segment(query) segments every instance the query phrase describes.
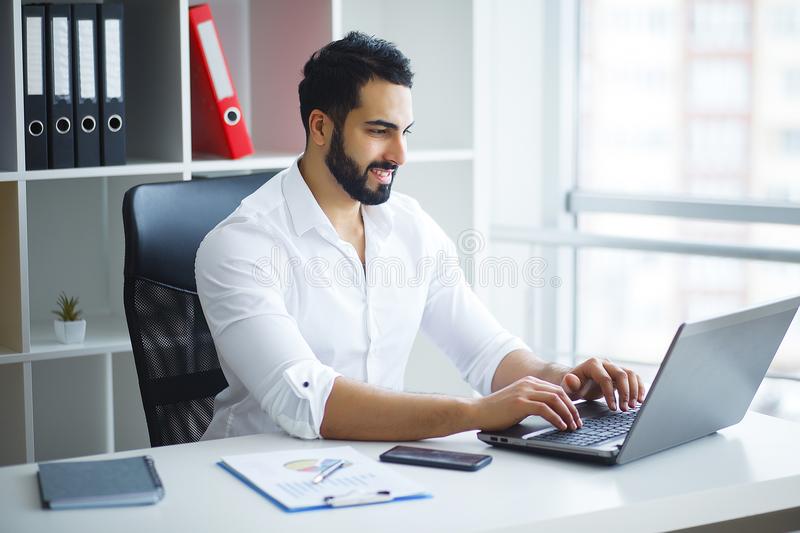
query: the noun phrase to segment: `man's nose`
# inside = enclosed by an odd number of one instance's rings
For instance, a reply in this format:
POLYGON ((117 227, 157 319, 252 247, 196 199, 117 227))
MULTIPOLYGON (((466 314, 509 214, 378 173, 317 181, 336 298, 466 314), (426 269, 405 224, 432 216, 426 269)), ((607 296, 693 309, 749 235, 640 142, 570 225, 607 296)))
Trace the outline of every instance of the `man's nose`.
POLYGON ((399 166, 403 165, 406 160, 407 145, 405 136, 399 133, 395 135, 385 154, 385 159, 394 163, 399 166))

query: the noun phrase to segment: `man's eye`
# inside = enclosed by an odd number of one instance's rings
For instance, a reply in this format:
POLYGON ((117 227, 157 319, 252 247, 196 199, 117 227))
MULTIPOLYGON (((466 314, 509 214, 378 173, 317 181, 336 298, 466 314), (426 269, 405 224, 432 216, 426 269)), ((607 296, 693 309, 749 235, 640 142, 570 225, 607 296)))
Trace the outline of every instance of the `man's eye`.
POLYGON ((371 128, 370 133, 377 134, 382 134, 386 133, 387 130, 385 129, 372 129, 371 128))

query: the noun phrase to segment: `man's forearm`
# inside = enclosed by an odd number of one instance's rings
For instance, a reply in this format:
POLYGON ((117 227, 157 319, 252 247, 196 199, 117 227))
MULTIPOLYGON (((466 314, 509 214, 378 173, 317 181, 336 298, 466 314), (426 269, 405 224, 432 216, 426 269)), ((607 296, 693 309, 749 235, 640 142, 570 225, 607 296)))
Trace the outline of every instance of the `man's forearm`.
MULTIPOLYGON (((405 393, 386 390, 343 377, 337 377, 327 401, 320 430, 321 436, 328 439, 389 441, 417 440, 438 437, 479 428, 478 415, 475 399, 434 395, 405 393)), ((526 376, 533 376, 558 385, 569 368, 543 361, 530 352, 518 349, 508 354, 498 366, 492 381, 492 393, 500 390, 526 376)))
POLYGON ((558 385, 569 370, 568 367, 544 361, 527 350, 516 350, 509 353, 498 366, 492 381, 492 392, 497 391, 526 376, 532 376, 558 385))
POLYGON ((470 399, 437 395, 403 393, 382 389, 339 376, 335 381, 327 402, 320 430, 322 437, 331 439, 391 441, 414 440, 444 436, 475 428, 472 412, 473 403, 470 399))

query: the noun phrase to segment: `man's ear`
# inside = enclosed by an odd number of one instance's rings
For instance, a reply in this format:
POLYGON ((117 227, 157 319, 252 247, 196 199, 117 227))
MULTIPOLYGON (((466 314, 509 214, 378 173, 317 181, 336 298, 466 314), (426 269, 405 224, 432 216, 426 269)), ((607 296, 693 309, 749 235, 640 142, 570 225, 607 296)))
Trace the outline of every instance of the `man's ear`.
POLYGON ((320 147, 325 146, 329 141, 332 130, 332 121, 326 114, 318 109, 311 110, 309 117, 309 138, 312 143, 320 147))

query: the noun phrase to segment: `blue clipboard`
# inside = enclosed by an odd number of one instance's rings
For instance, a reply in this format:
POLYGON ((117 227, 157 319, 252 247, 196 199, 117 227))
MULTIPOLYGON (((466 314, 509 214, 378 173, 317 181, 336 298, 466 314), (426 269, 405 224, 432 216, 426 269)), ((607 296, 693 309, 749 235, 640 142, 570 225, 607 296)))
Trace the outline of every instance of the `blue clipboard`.
POLYGON ((431 493, 422 493, 399 497, 383 498, 379 501, 361 501, 342 505, 338 505, 335 501, 314 506, 293 508, 289 508, 256 485, 236 470, 222 461, 216 464, 231 474, 252 489, 274 504, 284 512, 291 513, 342 508, 389 503, 406 500, 429 499, 433 497, 431 493))

